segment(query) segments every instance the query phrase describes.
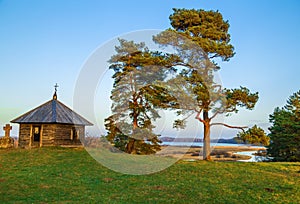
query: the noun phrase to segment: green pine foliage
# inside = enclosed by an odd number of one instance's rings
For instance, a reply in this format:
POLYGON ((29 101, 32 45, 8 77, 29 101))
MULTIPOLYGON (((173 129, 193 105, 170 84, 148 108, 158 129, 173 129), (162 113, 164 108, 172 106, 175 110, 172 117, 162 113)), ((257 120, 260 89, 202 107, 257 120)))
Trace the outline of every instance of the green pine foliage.
POLYGON ((260 145, 264 145, 265 146, 269 145, 270 141, 270 139, 266 134, 264 130, 256 125, 252 126, 254 127, 248 129, 247 131, 239 132, 237 135, 238 139, 243 140, 241 141, 246 142, 250 144, 260 145))
POLYGON ((152 130, 154 127, 153 122, 160 117, 158 112, 159 108, 164 108, 175 105, 176 101, 173 97, 168 94, 167 90, 160 86, 159 82, 164 80, 168 72, 172 72, 173 68, 172 63, 178 61, 177 57, 172 55, 149 51, 144 43, 136 43, 132 41, 128 41, 123 39, 119 39, 120 45, 115 47, 116 53, 109 61, 110 65, 110 69, 114 71, 113 77, 114 81, 113 89, 111 92, 112 108, 112 115, 105 120, 105 125, 108 132, 107 139, 117 148, 125 152, 132 154, 150 154, 154 153, 160 149, 160 144, 159 135, 154 134, 152 130))
POLYGON ((173 8, 174 13, 170 17, 171 24, 174 29, 178 32, 182 33, 184 36, 189 38, 196 42, 204 51, 204 52, 208 53, 211 58, 217 57, 221 57, 225 61, 229 60, 230 58, 234 56, 234 47, 230 43, 230 34, 228 33, 229 25, 228 21, 224 21, 223 17, 221 13, 217 11, 206 11, 202 9, 198 10, 194 9, 179 9, 173 8))
POLYGON ((269 128, 270 132, 269 136, 271 140, 271 142, 268 148, 268 154, 273 157, 275 161, 300 161, 300 90, 291 96, 288 100, 286 105, 282 108, 277 107, 274 111, 270 116, 270 121, 273 125, 269 128))

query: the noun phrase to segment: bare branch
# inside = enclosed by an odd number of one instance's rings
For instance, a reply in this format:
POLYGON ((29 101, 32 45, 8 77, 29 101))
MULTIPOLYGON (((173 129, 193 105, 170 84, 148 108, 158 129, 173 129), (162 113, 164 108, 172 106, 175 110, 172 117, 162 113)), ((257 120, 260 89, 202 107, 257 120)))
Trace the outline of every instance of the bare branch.
POLYGON ((196 120, 197 118, 200 122, 205 123, 205 122, 200 116, 202 110, 201 108, 201 111, 197 112, 197 114, 195 118, 196 120))
POLYGON ((218 54, 215 54, 215 55, 208 57, 211 59, 212 59, 218 56, 218 54))
POLYGON ((166 65, 163 67, 170 68, 176 66, 185 66, 190 68, 194 68, 192 66, 186 63, 182 62, 177 62, 175 63, 174 63, 170 65, 166 65))
POLYGON ((213 88, 218 88, 218 91, 216 92, 221 93, 222 89, 222 86, 218 84, 216 84, 211 87, 213 88))
POLYGON ((216 111, 212 117, 210 117, 210 121, 211 120, 217 116, 219 114, 221 114, 225 112, 224 108, 222 111, 216 111))
POLYGON ((228 114, 229 113, 233 112, 237 112, 237 108, 235 107, 230 108, 232 109, 227 109, 228 114))
POLYGON ((200 108, 199 111, 195 108, 194 110, 193 108, 194 111, 200 114, 202 112, 203 108, 200 108))
POLYGON ((182 121, 187 120, 190 116, 194 114, 192 111, 189 115, 182 119, 182 121))
POLYGON ((245 126, 233 126, 223 123, 213 123, 209 126, 220 125, 230 128, 236 129, 240 129, 244 132, 245 132, 244 129, 249 127, 245 126))

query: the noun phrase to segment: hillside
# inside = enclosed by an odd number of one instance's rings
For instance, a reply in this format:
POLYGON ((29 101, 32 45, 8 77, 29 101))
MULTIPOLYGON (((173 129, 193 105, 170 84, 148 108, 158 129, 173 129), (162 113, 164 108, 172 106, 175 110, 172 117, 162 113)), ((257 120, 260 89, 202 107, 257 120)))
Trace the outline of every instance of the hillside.
POLYGON ((114 172, 96 162, 84 149, 44 148, 28 150, 0 150, 0 203, 118 203, 242 203, 300 203, 300 163, 251 163, 229 162, 207 162, 203 161, 193 162, 181 161, 162 171, 154 174, 137 176, 123 174, 114 172))

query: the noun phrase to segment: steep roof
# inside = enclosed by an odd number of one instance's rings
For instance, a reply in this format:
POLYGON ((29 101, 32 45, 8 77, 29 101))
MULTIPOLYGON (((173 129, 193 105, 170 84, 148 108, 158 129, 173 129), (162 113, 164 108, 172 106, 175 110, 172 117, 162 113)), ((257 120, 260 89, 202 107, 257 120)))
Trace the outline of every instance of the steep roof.
POLYGON ((26 113, 11 121, 13 123, 21 123, 19 124, 26 123, 55 123, 66 124, 83 125, 92 126, 90 125, 94 125, 59 101, 57 99, 56 94, 55 94, 52 100, 49 101, 26 113))

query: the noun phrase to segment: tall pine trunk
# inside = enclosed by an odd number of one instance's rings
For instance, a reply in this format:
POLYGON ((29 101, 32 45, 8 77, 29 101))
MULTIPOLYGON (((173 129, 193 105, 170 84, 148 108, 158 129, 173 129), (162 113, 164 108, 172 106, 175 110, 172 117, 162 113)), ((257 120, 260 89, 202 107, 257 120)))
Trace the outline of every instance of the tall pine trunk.
POLYGON ((206 160, 211 160, 211 156, 210 153, 211 155, 210 142, 210 123, 208 115, 208 111, 204 111, 203 113, 203 117, 204 123, 203 122, 204 127, 204 131, 203 146, 203 159, 206 160))
MULTIPOLYGON (((136 109, 138 106, 137 99, 134 99, 134 101, 133 118, 132 134, 134 137, 135 131, 138 127, 138 114, 136 109)), ((134 138, 129 138, 129 141, 126 147, 126 152, 130 154, 134 154, 136 153, 135 144, 136 139, 134 138)))

